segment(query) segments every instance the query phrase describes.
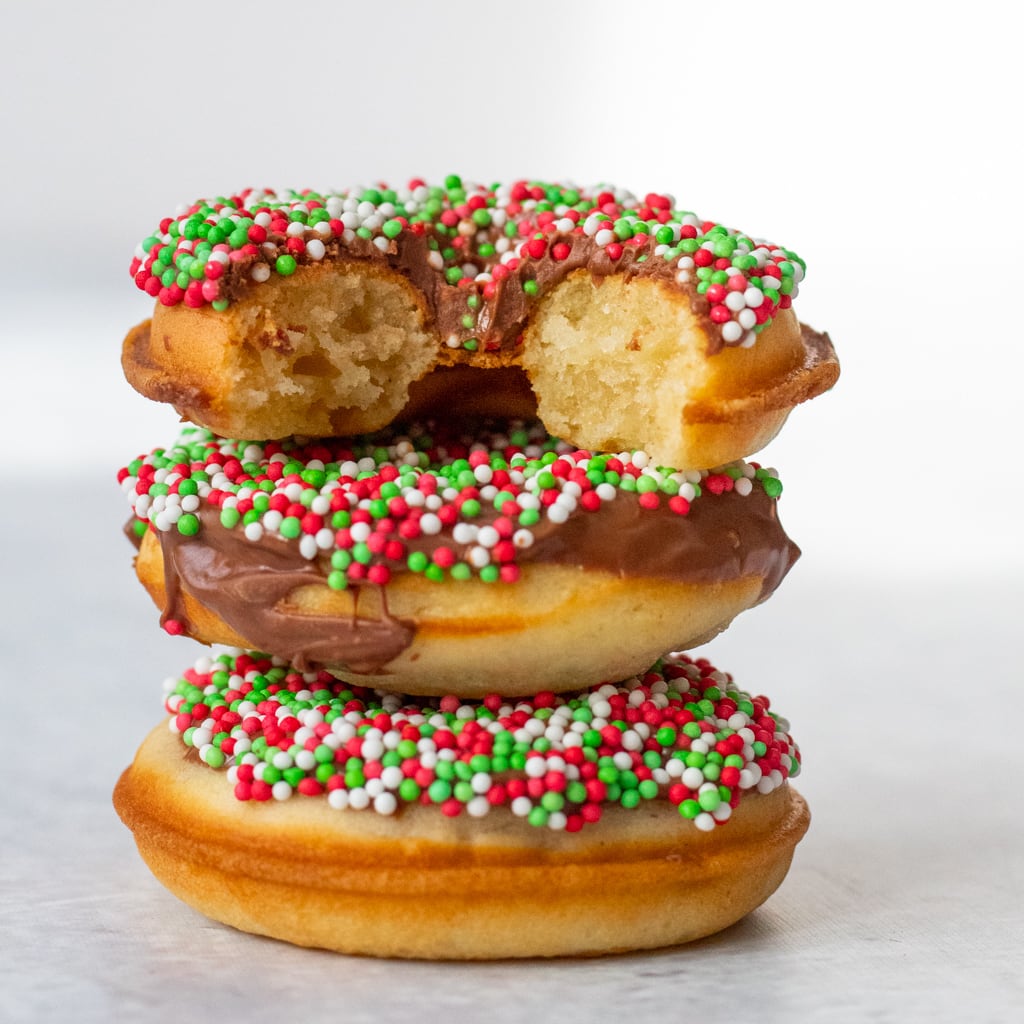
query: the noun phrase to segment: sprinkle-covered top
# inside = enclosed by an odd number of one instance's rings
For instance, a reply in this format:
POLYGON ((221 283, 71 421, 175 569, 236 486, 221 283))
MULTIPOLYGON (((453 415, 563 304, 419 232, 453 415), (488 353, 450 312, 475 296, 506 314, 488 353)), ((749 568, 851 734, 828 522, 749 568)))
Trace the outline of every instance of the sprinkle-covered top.
POLYGON ((294 795, 324 797, 333 809, 370 809, 388 816, 410 802, 436 806, 444 815, 482 817, 496 807, 506 807, 532 825, 573 832, 600 819, 605 806, 635 808, 649 801, 667 801, 699 829, 708 831, 727 821, 745 792, 771 792, 800 771, 800 756, 786 721, 770 710, 768 697, 749 695, 705 660, 672 654, 644 674, 617 684, 604 684, 576 694, 539 693, 528 700, 489 695, 481 701, 412 698, 351 686, 323 672, 303 674, 258 654, 238 652, 203 658, 179 680, 168 682, 169 728, 210 767, 225 768, 238 800, 286 800, 294 795))
POLYGON ((805 270, 797 254, 679 208, 672 196, 650 192, 641 199, 627 191, 602 184, 591 188, 525 179, 506 185, 471 184, 452 174, 439 186, 414 178, 404 190, 381 185, 326 192, 245 190, 235 195, 198 200, 166 218, 138 245, 130 269, 138 287, 166 306, 225 308, 252 285, 301 272, 304 267, 344 258, 385 259, 431 294, 434 307, 457 310, 457 318, 442 317, 449 346, 471 351, 501 347, 493 328, 502 290, 512 290, 504 306, 523 307, 571 269, 585 265, 597 277, 617 273, 658 276, 689 291, 695 310, 713 323, 723 345, 750 345, 780 309, 789 308, 805 270), (458 290, 456 301, 440 301, 436 292, 458 290))
MULTIPOLYGON (((777 497, 783 488, 775 471, 744 460, 712 470, 682 472, 652 464, 643 451, 593 455, 550 436, 538 422, 512 421, 463 435, 456 428, 416 426, 355 439, 256 442, 220 438, 201 428, 186 427, 176 443, 135 459, 117 475, 132 508, 138 535, 149 529, 191 537, 215 524, 256 544, 272 536, 293 544, 305 561, 329 561, 327 584, 337 590, 364 583, 386 585, 395 572, 421 573, 429 580, 515 581, 541 530, 547 534, 626 495, 642 515, 690 516, 692 505, 724 495, 777 497)), ((630 558, 641 561, 645 552, 635 551, 630 558)))

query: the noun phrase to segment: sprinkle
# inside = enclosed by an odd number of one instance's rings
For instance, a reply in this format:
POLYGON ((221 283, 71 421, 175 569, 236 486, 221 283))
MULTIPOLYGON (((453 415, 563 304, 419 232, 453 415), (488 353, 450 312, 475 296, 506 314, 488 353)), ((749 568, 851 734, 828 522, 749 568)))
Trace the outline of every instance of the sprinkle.
POLYGON ((536 420, 486 423, 479 431, 464 434, 443 426, 419 425, 358 438, 260 442, 225 439, 197 427, 185 427, 173 444, 137 458, 119 471, 118 479, 134 514, 133 533, 150 529, 196 538, 209 528, 236 531, 253 544, 271 536, 295 547, 302 560, 321 567, 328 587, 337 590, 364 583, 385 586, 395 573, 414 572, 432 580, 514 582, 519 578, 518 557, 534 545, 539 530, 547 534, 575 518, 595 514, 609 501, 635 502, 643 515, 668 515, 673 528, 682 528, 675 517, 687 517, 695 503, 781 495, 782 487, 775 471, 742 460, 713 470, 682 472, 654 465, 644 451, 605 455, 580 450, 548 434, 536 420))
POLYGON ((698 829, 708 831, 726 823, 747 790, 768 794, 799 773, 801 758, 786 721, 771 710, 767 697, 750 695, 707 661, 678 654, 667 656, 646 672, 616 684, 607 683, 576 693, 539 693, 532 698, 491 696, 477 702, 456 697, 416 698, 350 685, 322 671, 302 673, 278 660, 254 652, 234 651, 201 658, 170 686, 163 700, 172 732, 209 768, 223 771, 238 800, 324 798, 336 810, 370 810, 385 816, 400 813, 403 805, 427 802, 447 816, 483 817, 500 806, 534 826, 574 831, 599 818, 602 805, 616 804, 628 809, 665 800, 698 829))
POLYGON ((564 264, 568 270, 581 259, 652 275, 668 266, 666 278, 691 294, 707 299, 707 318, 726 345, 750 346, 781 309, 790 307, 805 273, 797 254, 675 207, 672 198, 649 191, 643 198, 602 184, 591 188, 529 179, 493 186, 472 183, 450 174, 440 186, 414 180, 405 188, 381 187, 322 193, 311 190, 244 190, 232 196, 200 199, 165 219, 135 247, 129 270, 137 287, 165 305, 228 307, 220 279, 265 282, 275 275, 291 276, 303 267, 351 255, 399 263, 405 246, 427 247, 426 264, 441 277, 440 289, 456 289, 475 314, 446 344, 471 353, 487 347, 474 333, 484 303, 495 300, 497 281, 533 300, 538 296, 537 265, 564 264))

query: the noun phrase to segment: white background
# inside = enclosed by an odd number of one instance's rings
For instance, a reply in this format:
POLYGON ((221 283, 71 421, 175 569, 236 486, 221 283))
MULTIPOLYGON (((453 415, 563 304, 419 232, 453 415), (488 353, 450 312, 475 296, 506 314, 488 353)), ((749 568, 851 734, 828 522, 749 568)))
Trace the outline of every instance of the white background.
POLYGON ((1024 221, 1018 189, 1020 56, 998 4, 751 4, 521 2, 512 7, 463 2, 352 3, 185 3, 5 6, 2 121, 5 314, 4 368, 24 382, 2 414, 59 443, 67 427, 88 428, 92 443, 79 471, 98 474, 157 442, 147 429, 125 430, 125 420, 174 423, 130 394, 116 369, 121 336, 151 308, 126 275, 134 245, 180 203, 250 185, 330 187, 456 172, 472 180, 501 180, 524 174, 672 192, 680 205, 797 250, 810 266, 797 312, 836 341, 844 372, 836 393, 797 412, 768 453, 790 489, 785 521, 806 548, 838 570, 946 573, 1024 561, 1013 516, 985 514, 983 507, 1014 508, 1024 489, 1014 466, 1022 340, 1019 252, 1024 221), (47 336, 66 373, 56 375, 29 341, 75 310, 74 329, 47 336))
MULTIPOLYGON (((120 338, 150 307, 126 274, 134 245, 181 202, 250 185, 323 188, 413 177, 500 180, 525 175, 671 192, 682 206, 797 250, 809 265, 797 307, 802 319, 832 334, 844 369, 836 391, 798 410, 764 455, 786 483, 781 516, 806 554, 772 602, 746 616, 711 648, 719 665, 775 697, 804 746, 814 823, 786 886, 754 923, 693 951, 617 960, 605 969, 553 965, 540 974, 450 972, 432 998, 455 1020, 481 978, 497 992, 518 991, 524 979, 562 1009, 607 1005, 605 985, 648 974, 647 1008, 678 1006, 680 972, 695 984, 720 956, 733 972, 751 964, 783 1010, 913 1020, 926 1011, 953 1019, 970 999, 974 1019, 1005 1019, 1021 992, 1022 828, 1013 718, 1023 676, 1013 635, 1022 605, 1018 450, 1022 330, 1019 42, 1001 4, 625 3, 178 3, 9 4, 0 9, 0 212, 6 241, 0 253, 0 419, 10 442, 1 479, 3 684, 17 784, 0 789, 4 820, 19 818, 0 866, 11 947, 0 960, 12 973, 0 1006, 13 1019, 36 1020, 58 990, 88 1015, 175 1002, 166 967, 202 973, 203 958, 287 957, 291 976, 315 987, 337 963, 210 929, 151 884, 106 802, 112 782, 157 712, 156 682, 192 659, 192 647, 168 641, 132 580, 113 472, 131 456, 172 439, 176 416, 134 395, 119 373, 120 338), (51 718, 75 693, 75 717, 51 718), (51 977, 56 954, 66 966, 62 988, 51 977)), ((434 976, 406 966, 391 976, 396 1007, 434 976)), ((366 1011, 376 991, 365 985, 351 1013, 366 1011)))

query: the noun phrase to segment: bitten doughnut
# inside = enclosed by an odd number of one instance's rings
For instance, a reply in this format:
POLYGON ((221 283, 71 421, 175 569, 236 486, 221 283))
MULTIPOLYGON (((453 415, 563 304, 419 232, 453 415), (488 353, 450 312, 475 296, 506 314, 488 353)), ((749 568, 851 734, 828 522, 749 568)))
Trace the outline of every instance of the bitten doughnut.
POLYGON ((790 306, 805 269, 796 254, 678 209, 668 196, 524 181, 505 186, 465 185, 453 175, 441 187, 413 180, 407 189, 367 188, 334 193, 245 191, 235 196, 201 200, 162 222, 139 246, 130 268, 138 286, 158 300, 153 318, 130 331, 123 348, 123 368, 135 389, 223 436, 271 438, 357 434, 469 401, 486 415, 538 415, 550 431, 583 448, 605 451, 640 449, 665 465, 700 469, 749 456, 777 434, 792 407, 831 388, 839 371, 829 338, 799 324, 790 306))
POLYGON ((712 934, 754 910, 779 886, 810 820, 807 805, 788 783, 801 764, 786 722, 707 663, 672 655, 638 678, 563 697, 544 692, 529 701, 490 696, 478 703, 447 697, 426 702, 349 687, 324 673, 304 674, 242 652, 204 659, 179 680, 165 703, 171 719, 150 733, 116 787, 113 803, 157 879, 182 900, 216 921, 300 945, 386 957, 473 959, 598 954, 676 944, 712 934))
POLYGON ((724 629, 736 614, 770 596, 800 553, 779 524, 776 507, 781 485, 774 471, 743 461, 713 470, 679 472, 652 463, 645 453, 591 454, 553 438, 536 422, 512 421, 457 430, 450 424, 387 431, 359 439, 239 443, 190 427, 175 444, 135 460, 118 474, 135 515, 131 532, 141 539, 136 572, 162 612, 165 628, 208 642, 250 647, 366 685, 421 694, 527 694, 541 689, 571 689, 639 672, 666 650, 690 649, 724 629))

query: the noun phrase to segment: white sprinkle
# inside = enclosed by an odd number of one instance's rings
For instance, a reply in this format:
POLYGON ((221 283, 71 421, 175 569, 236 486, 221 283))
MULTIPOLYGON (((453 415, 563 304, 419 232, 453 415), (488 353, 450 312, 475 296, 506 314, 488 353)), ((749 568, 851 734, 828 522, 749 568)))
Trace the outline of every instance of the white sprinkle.
POLYGON ((365 810, 370 804, 370 797, 365 788, 359 787, 349 790, 349 806, 356 810, 365 810))
POLYGON ((514 799, 510 804, 510 809, 513 814, 518 817, 524 817, 528 816, 532 808, 532 801, 527 796, 521 796, 514 799))
POLYGON ((253 281, 257 283, 262 283, 268 280, 271 275, 271 269, 269 265, 265 263, 257 263, 252 268, 250 272, 250 276, 253 281))
POLYGON ((490 804, 485 796, 479 795, 470 799, 465 806, 466 811, 469 816, 475 818, 481 818, 487 815, 490 810, 490 804))
POLYGON ((394 814, 397 809, 398 803, 396 798, 392 792, 384 792, 375 797, 373 803, 373 808, 377 813, 387 816, 394 814))
POLYGON ((349 529, 351 538, 355 543, 359 543, 367 541, 372 532, 371 524, 364 522, 358 522, 352 524, 349 529))
POLYGON ((462 545, 467 545, 475 542, 477 538, 478 527, 470 523, 462 522, 458 522, 453 528, 452 536, 455 543, 462 545))
POLYGON ((547 518, 552 522, 556 524, 562 524, 566 522, 570 515, 570 511, 556 502, 548 507, 547 512, 547 518))
POLYGON ((491 560, 490 552, 484 547, 477 545, 469 549, 466 555, 466 561, 475 568, 480 569, 490 564, 491 560))
POLYGON ((477 542, 485 548, 492 548, 501 540, 500 535, 497 530, 493 526, 487 525, 479 528, 477 535, 477 542))
POLYGON ((368 731, 364 736, 360 756, 366 761, 375 761, 380 759, 384 753, 384 746, 378 731, 376 736, 372 731, 368 731))
POLYGON ((331 724, 332 734, 336 737, 340 744, 347 743, 350 739, 356 735, 356 726, 343 718, 336 718, 331 724))

